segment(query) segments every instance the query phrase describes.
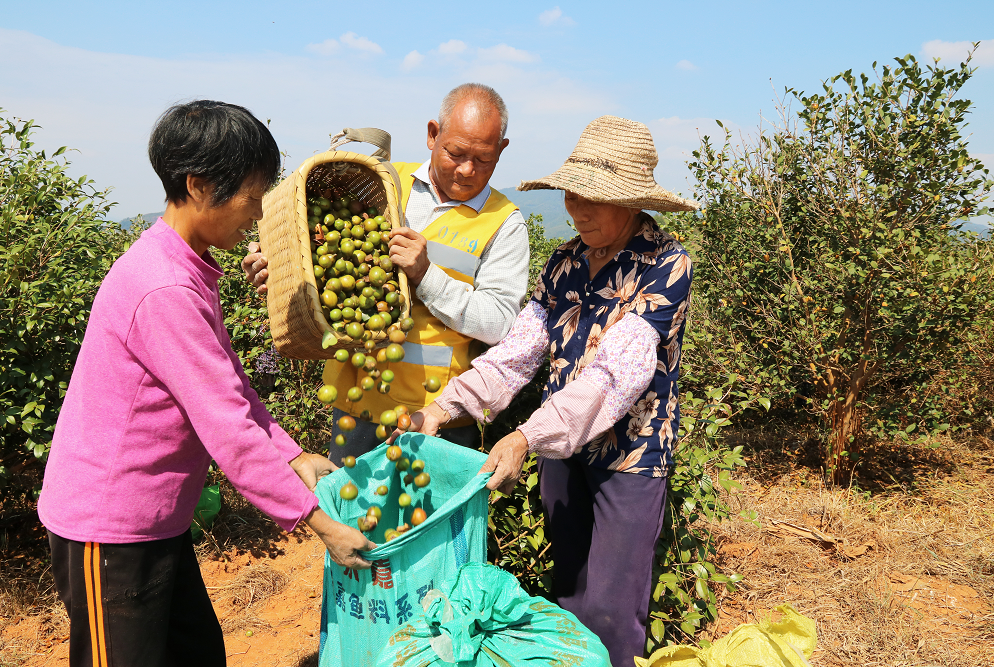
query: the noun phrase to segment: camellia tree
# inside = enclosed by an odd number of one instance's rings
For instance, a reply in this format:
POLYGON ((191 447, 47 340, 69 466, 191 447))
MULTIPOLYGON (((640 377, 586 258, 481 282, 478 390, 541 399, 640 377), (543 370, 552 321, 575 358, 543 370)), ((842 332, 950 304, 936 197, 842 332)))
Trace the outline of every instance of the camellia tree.
POLYGON ((122 232, 117 224, 105 222, 111 202, 85 178, 69 177, 63 147, 48 156, 31 141, 34 123, 4 116, 0 108, 0 413, 0 501, 19 498, 37 487, 52 438, 57 416, 83 336, 92 300, 111 262, 121 252, 122 232))
MULTIPOLYGON (((720 147, 706 138, 691 162, 705 207, 695 238, 701 245, 695 264, 695 284, 705 289, 707 317, 715 331, 727 332, 736 350, 728 367, 759 384, 781 409, 799 401, 822 419, 828 430, 824 465, 838 482, 849 471, 865 432, 863 416, 885 379, 890 391, 956 345, 984 295, 976 288, 977 254, 963 251, 970 238, 958 231, 967 216, 986 214, 983 202, 993 185, 986 168, 969 154, 962 132, 972 102, 956 97, 972 73, 968 60, 953 69, 933 64, 924 68, 910 55, 882 68, 875 80, 847 71, 826 81, 820 93, 809 95, 788 88, 787 96, 801 107, 794 118, 782 105, 779 123, 736 145, 728 132, 720 147)), ((924 426, 912 418, 903 430, 924 426)))

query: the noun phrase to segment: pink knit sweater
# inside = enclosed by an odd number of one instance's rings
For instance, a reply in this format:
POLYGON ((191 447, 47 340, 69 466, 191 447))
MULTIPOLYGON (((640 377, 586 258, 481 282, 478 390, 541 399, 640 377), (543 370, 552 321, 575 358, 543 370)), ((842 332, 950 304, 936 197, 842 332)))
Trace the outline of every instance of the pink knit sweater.
POLYGON ((241 493, 285 529, 291 530, 317 506, 317 500, 287 463, 302 451, 270 416, 250 386, 224 326, 217 284, 223 273, 208 252, 200 258, 161 218, 115 263, 99 289, 56 428, 38 507, 40 519, 51 532, 70 540, 112 543, 143 542, 177 536, 189 528, 212 458, 241 493))

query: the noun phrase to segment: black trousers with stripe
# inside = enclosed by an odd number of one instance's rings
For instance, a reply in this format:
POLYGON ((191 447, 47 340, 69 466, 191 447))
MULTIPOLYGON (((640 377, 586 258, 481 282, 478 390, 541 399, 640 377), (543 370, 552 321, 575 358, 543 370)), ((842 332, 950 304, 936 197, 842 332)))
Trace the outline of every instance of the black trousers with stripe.
POLYGON ((206 590, 193 549, 191 534, 188 530, 184 535, 164 540, 124 544, 112 544, 71 541, 49 532, 53 569, 57 591, 70 616, 70 667, 113 667, 224 666, 226 661, 222 631, 206 590))

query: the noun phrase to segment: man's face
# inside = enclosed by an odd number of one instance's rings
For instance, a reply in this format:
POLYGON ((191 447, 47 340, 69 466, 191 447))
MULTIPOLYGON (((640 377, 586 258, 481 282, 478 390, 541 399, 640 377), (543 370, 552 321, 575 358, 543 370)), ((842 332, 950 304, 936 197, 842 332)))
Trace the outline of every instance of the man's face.
POLYGON ((486 186, 496 166, 502 150, 509 143, 507 139, 500 140, 500 116, 495 109, 486 119, 477 111, 477 102, 471 99, 460 101, 453 110, 444 128, 440 128, 436 120, 429 121, 427 146, 431 150, 430 175, 442 201, 466 201, 478 195, 486 186))

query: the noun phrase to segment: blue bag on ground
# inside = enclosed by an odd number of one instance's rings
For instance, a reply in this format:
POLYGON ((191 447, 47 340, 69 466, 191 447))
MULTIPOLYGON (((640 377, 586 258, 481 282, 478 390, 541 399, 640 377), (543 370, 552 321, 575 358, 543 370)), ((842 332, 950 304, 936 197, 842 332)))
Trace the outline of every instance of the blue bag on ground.
POLYGON ((396 628, 411 620, 428 591, 453 578, 465 563, 486 561, 488 495, 485 486, 490 474, 477 475, 487 455, 434 437, 406 433, 396 441, 409 460, 424 459, 431 481, 425 488, 402 484, 403 475, 386 456, 386 444, 358 458, 355 468, 342 468, 320 480, 315 491, 322 509, 334 519, 353 528, 372 504, 380 506, 383 513, 375 531, 366 535, 380 546, 364 555, 374 566, 366 570, 345 569, 325 557, 319 665, 323 667, 369 667, 396 628), (389 542, 384 541, 384 530, 409 522, 413 508, 422 506, 428 513, 427 521, 389 542), (360 490, 357 499, 343 501, 338 491, 351 479, 360 490), (397 498, 406 491, 414 499, 402 517, 397 498), (390 489, 386 496, 376 495, 375 489, 382 484, 390 489))
POLYGON ((459 667, 557 666, 611 667, 607 651, 599 639, 576 619, 574 615, 540 597, 529 596, 510 573, 486 563, 470 563, 441 589, 429 592, 422 602, 423 610, 411 622, 397 629, 377 658, 375 667, 423 667, 455 664, 459 667))

